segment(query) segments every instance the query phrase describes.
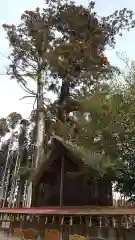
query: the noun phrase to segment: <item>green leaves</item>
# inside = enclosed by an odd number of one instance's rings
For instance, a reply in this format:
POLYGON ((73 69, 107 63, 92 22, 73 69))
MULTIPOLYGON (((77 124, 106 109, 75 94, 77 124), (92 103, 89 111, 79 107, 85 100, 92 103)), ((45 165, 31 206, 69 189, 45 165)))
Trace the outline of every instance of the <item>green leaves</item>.
POLYGON ((134 134, 134 128, 135 126, 132 117, 134 110, 133 104, 131 105, 133 95, 132 97, 133 90, 128 96, 126 91, 130 91, 129 89, 124 92, 120 95, 120 93, 113 92, 109 90, 102 91, 98 90, 89 97, 83 100, 80 100, 76 114, 73 115, 76 128, 75 140, 76 144, 80 150, 83 154, 86 161, 88 165, 92 164, 95 169, 97 168, 103 172, 109 172, 111 168, 116 181, 117 170, 120 174, 121 169, 123 169, 125 163, 123 162, 125 161, 122 154, 126 154, 125 144, 127 144, 130 152, 133 146, 128 146, 130 144, 130 139, 134 134), (84 114, 79 114, 80 111, 84 114), (91 153, 94 153, 93 157, 91 153), (124 137, 128 136, 128 138, 124 137))

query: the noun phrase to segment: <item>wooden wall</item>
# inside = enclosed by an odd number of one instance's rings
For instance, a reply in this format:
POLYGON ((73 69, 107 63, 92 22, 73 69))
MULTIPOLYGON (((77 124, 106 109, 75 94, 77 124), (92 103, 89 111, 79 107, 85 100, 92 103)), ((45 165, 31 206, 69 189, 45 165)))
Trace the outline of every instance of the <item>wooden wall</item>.
MULTIPOLYGON (((86 178, 82 175, 71 174, 79 172, 79 168, 70 158, 64 158, 64 166, 63 189, 63 205, 68 206, 74 206, 97 205, 112 205, 112 186, 110 181, 106 179, 100 180, 99 182, 95 182, 90 179, 86 182, 86 178)), ((60 204, 60 192, 61 170, 61 159, 58 159, 52 163, 49 169, 45 171, 37 184, 36 183, 35 193, 33 197, 33 202, 32 206, 59 206, 60 204)))

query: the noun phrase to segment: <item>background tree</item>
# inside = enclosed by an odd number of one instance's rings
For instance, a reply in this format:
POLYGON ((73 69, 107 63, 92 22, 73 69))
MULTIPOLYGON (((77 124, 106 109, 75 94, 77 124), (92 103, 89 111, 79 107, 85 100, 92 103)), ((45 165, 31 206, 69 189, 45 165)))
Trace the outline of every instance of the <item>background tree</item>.
POLYGON ((12 49, 12 52, 10 56, 11 64, 10 64, 8 73, 12 78, 16 78, 18 82, 23 88, 26 92, 32 94, 31 97, 36 97, 37 101, 37 110, 38 108, 37 115, 38 113, 37 120, 37 156, 35 160, 35 166, 40 158, 40 153, 42 153, 43 135, 44 131, 43 112, 42 110, 44 105, 44 95, 43 97, 44 77, 47 67, 46 52, 50 46, 50 42, 47 41, 51 38, 51 34, 48 23, 45 19, 45 14, 40 14, 40 10, 37 8, 35 12, 30 11, 26 11, 22 16, 22 23, 18 27, 11 25, 4 25, 4 27, 7 32, 9 43, 12 49), (27 85, 28 83, 28 79, 36 81, 37 85, 37 91, 35 92, 29 89, 27 85))
POLYGON ((20 114, 16 112, 12 112, 12 113, 8 115, 6 120, 9 127, 9 128, 14 129, 16 127, 17 123, 19 123, 20 122, 22 118, 21 114, 20 114))
MULTIPOLYGON (((16 157, 16 148, 17 144, 16 142, 16 138, 19 133, 16 133, 16 127, 18 123, 19 125, 19 119, 21 119, 22 118, 20 114, 15 112, 12 113, 8 115, 2 122, 6 130, 2 135, 3 139, 1 139, 0 150, 0 165, 1 173, 0 171, 1 186, 1 190, 3 186, 4 188, 4 184, 7 184, 5 188, 6 190, 5 192, 1 192, 1 194, 7 194, 4 196, 8 196, 10 189, 11 185, 11 181, 13 172, 16 162, 15 155, 16 157), (9 133, 7 136, 6 133, 9 133), (4 138, 5 136, 5 140, 4 138)), ((4 203, 7 204, 7 202, 4 203)))
POLYGON ((123 53, 119 53, 119 58, 125 63, 125 67, 126 71, 123 70, 122 73, 125 83, 125 87, 123 91, 123 98, 124 100, 122 104, 123 108, 122 114, 123 126, 123 132, 121 135, 121 145, 120 157, 122 161, 122 167, 117 173, 117 179, 116 190, 122 194, 126 197, 134 202, 135 200, 135 182, 134 161, 134 155, 135 157, 134 148, 135 140, 134 136, 135 130, 135 103, 134 105, 135 99, 135 79, 134 75, 135 69, 135 62, 127 57, 127 55, 123 53))
POLYGON ((5 134, 9 131, 6 119, 5 118, 1 118, 0 121, 0 140, 1 138, 1 137, 5 136, 5 134))

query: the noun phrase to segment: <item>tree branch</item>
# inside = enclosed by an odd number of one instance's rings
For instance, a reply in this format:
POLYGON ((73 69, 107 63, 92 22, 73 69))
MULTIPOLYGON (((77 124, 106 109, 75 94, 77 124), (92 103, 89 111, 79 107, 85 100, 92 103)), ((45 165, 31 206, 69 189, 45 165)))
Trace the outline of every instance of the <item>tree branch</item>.
POLYGON ((36 93, 32 91, 31 93, 31 90, 28 90, 30 89, 26 87, 25 84, 20 81, 21 82, 17 81, 19 85, 23 90, 24 91, 28 93, 29 94, 35 95, 36 97, 36 93), (22 85, 21 86, 21 84, 22 84, 22 85))
POLYGON ((35 98, 34 94, 33 96, 25 96, 19 99, 20 100, 22 100, 26 98, 35 98))
MULTIPOLYGON (((16 72, 14 68, 13 70, 14 76, 15 76, 19 85, 22 89, 28 93, 36 96, 36 93, 28 88, 24 82, 24 80, 21 75, 17 73, 17 70, 16 72), (23 86, 21 86, 22 83, 23 86)), ((1 55, 12 62, 13 65, 14 63, 11 58, 6 56, 1 52, 0 53, 1 55)), ((21 71, 23 71, 20 67, 21 66, 17 66, 19 67, 21 71)), ((10 75, 8 74, 7 74, 5 75, 10 75)))

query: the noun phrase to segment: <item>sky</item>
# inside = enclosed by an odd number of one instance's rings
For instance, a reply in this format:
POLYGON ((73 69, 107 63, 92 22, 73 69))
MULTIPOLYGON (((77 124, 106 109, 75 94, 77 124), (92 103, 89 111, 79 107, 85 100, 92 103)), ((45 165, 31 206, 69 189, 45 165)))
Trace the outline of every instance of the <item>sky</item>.
MULTIPOLYGON (((8 56, 10 49, 8 45, 8 41, 4 38, 6 37, 4 30, 2 28, 2 24, 5 23, 10 24, 14 24, 19 25, 20 21, 21 14, 26 10, 34 10, 38 6, 43 9, 44 5, 44 0, 25 0, 21 1, 15 0, 5 0, 0 2, 0 73, 5 73, 7 66, 7 59, 3 56, 8 56)), ((6 117, 10 113, 14 111, 21 113, 23 117, 27 118, 33 108, 33 99, 29 98, 21 100, 18 100, 27 95, 19 86, 15 80, 11 80, 8 76, 4 76, 0 75, 0 117, 6 117)), ((133 29, 129 32, 125 32, 123 37, 117 37, 116 40, 117 44, 115 50, 108 49, 106 53, 110 61, 115 65, 122 67, 122 62, 118 59, 116 55, 116 51, 122 52, 126 52, 129 58, 135 60, 135 29, 133 29)), ((131 10, 135 13, 135 0, 96 0, 96 8, 98 15, 102 16, 109 15, 117 9, 127 8, 131 10)), ((86 5, 88 4, 88 0, 83 0, 83 4, 86 5)), ((36 86, 32 82, 31 87, 33 88, 36 86)), ((82 0, 75 1, 82 4, 82 0)))

